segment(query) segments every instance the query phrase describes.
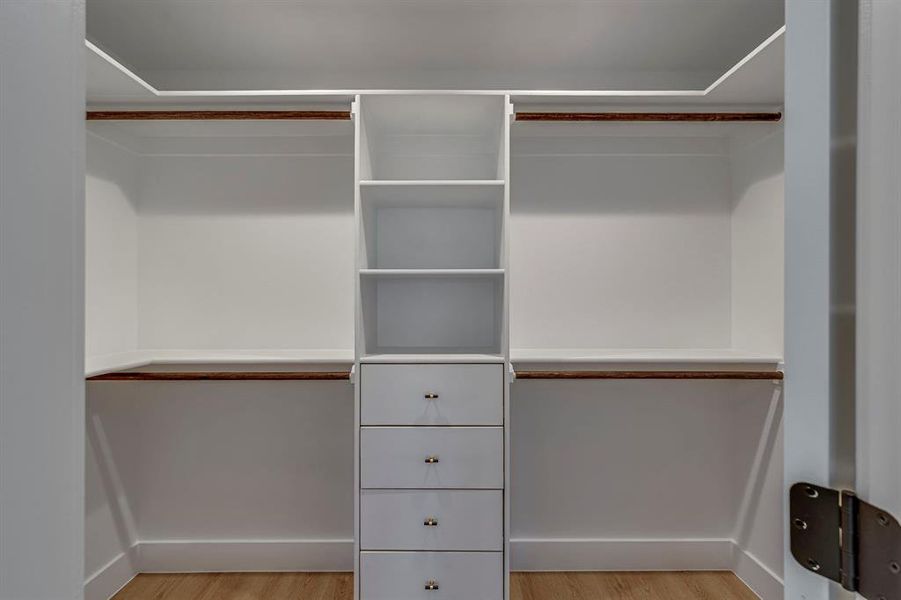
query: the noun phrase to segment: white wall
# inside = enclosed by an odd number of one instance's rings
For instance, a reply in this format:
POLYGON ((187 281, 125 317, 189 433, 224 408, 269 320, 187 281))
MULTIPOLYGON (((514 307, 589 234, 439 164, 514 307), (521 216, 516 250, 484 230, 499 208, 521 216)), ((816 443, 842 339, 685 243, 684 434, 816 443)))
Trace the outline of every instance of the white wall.
POLYGON ((342 350, 353 355, 353 174, 351 129, 347 123, 211 122, 145 122, 120 124, 98 123, 91 124, 88 183, 88 356, 95 357, 132 350, 342 350))
POLYGON ((781 599, 781 389, 771 382, 517 381, 512 393, 512 568, 530 570, 579 570, 732 569, 766 600, 781 599))
POLYGON ((781 356, 783 349, 784 295, 784 168, 783 131, 781 125, 755 125, 745 126, 749 129, 733 137, 730 163, 733 201, 732 226, 732 325, 733 347, 781 356))
MULTIPOLYGON (((782 355, 783 233, 782 144, 781 125, 519 125, 512 141, 511 344, 513 348, 729 348, 775 356, 782 355)), ((765 599, 782 598, 782 409, 780 388, 769 382, 519 382, 513 387, 513 545, 512 565, 524 569, 575 569, 732 568, 765 599)))
MULTIPOLYGON (((732 313, 733 343, 736 347, 780 357, 783 352, 784 296, 784 172, 783 129, 780 125, 749 126, 731 139, 731 176, 733 192, 732 241, 732 313)), ((733 538, 745 555, 738 565, 740 575, 756 572, 748 561, 757 561, 772 577, 745 578, 764 599, 780 593, 784 554, 782 543, 784 517, 782 492, 784 440, 782 426, 782 395, 771 401, 767 422, 762 430, 760 442, 755 452, 755 461, 733 538)))
MULTIPOLYGON (((353 196, 352 145, 345 124, 239 123, 93 124, 88 149, 88 285, 89 353, 168 350, 344 350, 353 355, 353 196)), ((353 395, 347 382, 149 383, 101 383, 88 384, 85 566, 85 595, 88 600, 105 600, 138 571, 259 569, 292 570, 351 569, 352 545, 353 395)), ((339 371, 347 365, 322 365, 339 371)))
POLYGON ((104 356, 136 351, 138 347, 138 282, 137 227, 138 155, 119 144, 115 144, 89 132, 87 139, 85 228, 86 232, 85 267, 86 271, 85 350, 87 356, 104 356))
POLYGON ((521 381, 514 384, 512 436, 513 450, 513 538, 643 538, 686 539, 731 537, 745 483, 773 388, 772 383, 724 382, 580 381, 521 381))
POLYGON ((67 600, 80 598, 83 563, 83 452, 84 196, 84 2, 49 0, 4 0, 0 5, 0 253, 0 455, 0 596, 4 600, 67 600))
POLYGON ((353 158, 309 156, 155 156, 142 159, 139 235, 140 347, 152 349, 343 349, 353 351, 353 158))
POLYGON ((727 141, 702 130, 675 130, 667 126, 518 124, 513 129, 511 172, 510 328, 512 348, 729 348, 731 344, 730 184, 727 141))
MULTIPOLYGON (((741 162, 723 131, 700 128, 582 128, 529 130, 535 135, 518 135, 514 148, 512 307, 514 345, 519 348, 668 347, 731 347, 733 337, 735 269, 779 231, 774 165, 753 153, 772 159, 778 137, 740 148, 750 156, 741 162)), ((781 403, 771 382, 519 382, 512 391, 514 568, 735 568, 769 600, 777 598, 781 560, 781 403)), ((351 563, 352 455, 352 390, 346 383, 142 383, 94 383, 89 386, 88 576, 110 563, 126 577, 138 566, 145 569, 310 568, 316 556, 327 569, 351 563)), ((145 138, 136 149, 142 153, 138 209, 141 346, 155 348, 334 347, 351 343, 352 214, 342 186, 352 192, 348 158, 336 146, 335 156, 299 156, 300 142, 271 137, 265 144, 281 149, 276 156, 261 156, 263 143, 197 136, 145 138)), ((92 589, 109 591, 104 570, 92 589)), ((761 276, 778 280, 778 265, 761 276)), ((769 260, 778 259, 778 249, 767 247, 769 260)))
POLYGON ((121 563, 131 561, 132 567, 147 570, 288 570, 351 569, 353 527, 353 396, 350 382, 147 382, 125 383, 99 382, 88 384, 88 469, 86 577, 94 598, 105 597, 124 582, 103 571, 109 565, 128 574, 121 563), (129 556, 129 549, 137 543, 139 548, 129 556))

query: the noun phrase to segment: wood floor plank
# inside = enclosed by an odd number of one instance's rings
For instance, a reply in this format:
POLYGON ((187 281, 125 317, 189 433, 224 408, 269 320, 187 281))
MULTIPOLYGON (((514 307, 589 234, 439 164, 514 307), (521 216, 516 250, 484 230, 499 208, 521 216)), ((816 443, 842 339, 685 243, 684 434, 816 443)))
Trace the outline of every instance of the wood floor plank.
MULTIPOLYGON (((757 596, 732 573, 718 571, 700 572, 543 572, 515 573, 511 575, 511 600, 756 600, 757 596)), ((112 600, 353 600, 353 577, 351 573, 195 573, 191 574, 140 574, 114 596, 112 600)))

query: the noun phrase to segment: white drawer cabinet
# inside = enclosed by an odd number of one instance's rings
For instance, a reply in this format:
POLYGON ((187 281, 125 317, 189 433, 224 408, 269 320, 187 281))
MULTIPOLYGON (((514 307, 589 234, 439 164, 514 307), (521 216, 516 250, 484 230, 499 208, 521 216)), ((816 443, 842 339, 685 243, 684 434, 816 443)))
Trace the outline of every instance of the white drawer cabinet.
POLYGON ((360 542, 362 550, 416 550, 501 551, 503 547, 503 498, 500 490, 361 490, 360 517, 360 542))
POLYGON ((501 600, 503 596, 503 554, 495 552, 457 552, 451 553, 429 552, 362 552, 360 561, 361 595, 366 600, 501 600))
POLYGON ((369 488, 503 488, 503 429, 492 427, 414 427, 410 428, 378 427, 361 430, 361 487, 369 488))
POLYGON ((364 364, 361 369, 361 425, 490 425, 499 426, 503 424, 503 389, 504 381, 502 364, 364 364))

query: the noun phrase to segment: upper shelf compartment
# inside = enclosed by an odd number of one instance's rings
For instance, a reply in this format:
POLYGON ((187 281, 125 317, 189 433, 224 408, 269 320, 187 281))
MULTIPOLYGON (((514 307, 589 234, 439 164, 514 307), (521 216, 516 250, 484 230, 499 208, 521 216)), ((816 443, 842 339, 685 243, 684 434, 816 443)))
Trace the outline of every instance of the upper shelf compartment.
POLYGON ((389 95, 363 96, 361 100, 361 139, 360 176, 362 180, 503 180, 503 139, 504 97, 500 95, 389 95))
POLYGON ((360 187, 362 212, 362 265, 367 268, 392 269, 492 269, 501 266, 501 226, 504 187, 502 182, 467 183, 462 181, 434 182, 362 183, 360 187))

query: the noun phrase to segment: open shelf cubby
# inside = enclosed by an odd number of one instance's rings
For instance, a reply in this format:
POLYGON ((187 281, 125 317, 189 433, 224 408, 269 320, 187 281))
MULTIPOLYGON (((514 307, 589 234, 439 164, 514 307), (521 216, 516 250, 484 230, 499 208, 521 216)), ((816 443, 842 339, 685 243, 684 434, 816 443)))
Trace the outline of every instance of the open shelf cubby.
POLYGON ((502 127, 504 112, 504 97, 497 95, 381 95, 365 96, 362 105, 361 149, 361 178, 365 180, 493 180, 503 178, 502 127))
POLYGON ((363 270, 360 274, 365 355, 406 354, 474 354, 496 355, 501 354, 503 284, 504 272, 498 269, 480 270, 433 270, 397 271, 363 270))
POLYGON ((404 182, 386 185, 361 184, 363 219, 362 235, 363 265, 368 268, 391 269, 496 269, 501 263, 501 226, 504 186, 502 181, 486 182, 438 182, 431 184, 404 182))

